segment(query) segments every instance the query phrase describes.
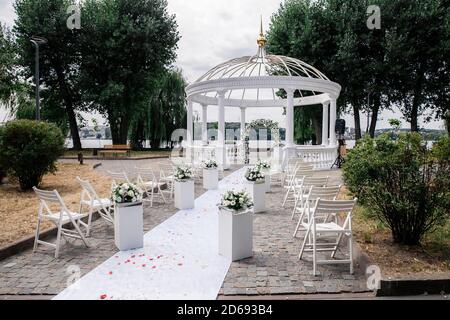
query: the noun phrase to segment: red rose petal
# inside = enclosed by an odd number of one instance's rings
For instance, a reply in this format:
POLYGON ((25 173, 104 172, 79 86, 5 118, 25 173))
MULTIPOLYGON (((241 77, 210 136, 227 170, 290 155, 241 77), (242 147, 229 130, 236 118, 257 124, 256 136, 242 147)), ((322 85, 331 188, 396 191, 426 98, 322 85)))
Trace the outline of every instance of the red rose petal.
POLYGON ((182 263, 178 263, 178 266, 182 266, 184 264, 182 263))
POLYGON ((142 264, 142 267, 146 267, 146 264, 142 264))
POLYGON ((152 266, 152 269, 155 269, 156 267, 157 266, 152 266))
POLYGON ((107 296, 106 294, 102 294, 101 296, 100 294, 100 299, 104 300, 105 298, 106 300, 107 296))
POLYGON ((108 274, 111 275, 114 273, 111 271, 109 271, 108 274))

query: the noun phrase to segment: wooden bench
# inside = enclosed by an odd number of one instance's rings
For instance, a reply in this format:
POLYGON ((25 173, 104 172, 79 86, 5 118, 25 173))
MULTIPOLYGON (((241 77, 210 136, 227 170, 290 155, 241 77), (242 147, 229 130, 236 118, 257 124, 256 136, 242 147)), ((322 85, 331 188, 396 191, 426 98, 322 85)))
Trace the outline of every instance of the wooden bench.
POLYGON ((115 145, 105 145, 103 150, 98 153, 104 157, 107 155, 112 155, 116 157, 120 154, 127 156, 131 156, 131 147, 128 145, 117 144, 115 145))

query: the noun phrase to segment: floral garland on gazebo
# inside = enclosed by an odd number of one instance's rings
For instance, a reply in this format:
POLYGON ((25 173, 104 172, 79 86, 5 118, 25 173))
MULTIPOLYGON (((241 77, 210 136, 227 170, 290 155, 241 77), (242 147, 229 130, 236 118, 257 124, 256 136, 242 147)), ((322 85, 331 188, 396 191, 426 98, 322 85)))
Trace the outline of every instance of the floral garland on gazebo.
POLYGON ((272 121, 273 120, 262 119, 258 119, 251 122, 246 126, 245 130, 241 135, 241 140, 245 142, 248 138, 249 140, 251 130, 255 130, 256 131, 260 129, 266 129, 270 131, 272 140, 275 142, 275 146, 280 144, 280 139, 278 122, 272 121))

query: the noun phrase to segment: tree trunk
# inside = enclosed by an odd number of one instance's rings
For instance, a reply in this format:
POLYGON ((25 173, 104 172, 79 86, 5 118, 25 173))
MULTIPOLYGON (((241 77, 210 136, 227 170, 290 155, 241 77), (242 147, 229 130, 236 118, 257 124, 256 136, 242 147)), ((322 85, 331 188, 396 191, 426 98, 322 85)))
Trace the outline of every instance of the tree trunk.
POLYGON ((66 111, 68 118, 73 145, 73 149, 78 151, 83 149, 82 148, 79 132, 75 113, 71 106, 69 107, 66 103, 66 111))
POLYGON ((379 96, 375 96, 374 98, 375 98, 373 102, 373 107, 370 124, 369 131, 370 136, 373 138, 375 137, 375 133, 378 116, 379 111, 381 102, 379 96))
POLYGON ((361 139, 362 135, 361 134, 361 124, 360 120, 359 107, 355 105, 353 107, 354 118, 355 128, 355 140, 357 140, 361 139))
POLYGON ((414 93, 413 102, 412 106, 410 119, 411 131, 414 132, 418 132, 419 130, 418 123, 419 107, 421 103, 422 99, 422 89, 424 77, 424 64, 420 63, 415 87, 414 88, 414 93))
POLYGON ((65 110, 68 117, 71 135, 73 143, 73 149, 78 151, 82 149, 75 113, 71 93, 65 82, 65 77, 61 67, 60 67, 58 63, 55 63, 55 69, 57 76, 60 89, 60 94, 65 104, 65 110))
POLYGON ((113 144, 127 144, 128 142, 128 134, 130 122, 128 117, 126 116, 121 117, 123 118, 117 117, 113 117, 109 115, 108 118, 110 126, 111 133, 112 139, 113 144))

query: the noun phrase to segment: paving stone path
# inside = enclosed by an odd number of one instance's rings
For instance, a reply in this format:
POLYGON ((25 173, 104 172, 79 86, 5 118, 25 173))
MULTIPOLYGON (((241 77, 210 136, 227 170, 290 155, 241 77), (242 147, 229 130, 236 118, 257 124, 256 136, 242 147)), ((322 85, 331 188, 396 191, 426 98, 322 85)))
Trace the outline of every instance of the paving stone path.
MULTIPOLYGON (((290 210, 281 208, 281 186, 274 186, 272 192, 267 196, 268 212, 255 216, 254 233, 254 257, 240 262, 232 263, 220 293, 224 295, 235 295, 321 293, 357 292, 366 291, 364 273, 357 268, 354 276, 348 275, 348 266, 319 266, 320 276, 316 277, 311 275, 312 267, 310 261, 298 261, 297 257, 300 245, 300 239, 291 237, 295 222, 290 220, 290 210)), ((113 227, 101 219, 94 222, 89 240, 91 247, 86 249, 79 241, 70 240, 62 245, 59 259, 54 258, 54 251, 42 246, 34 255, 30 249, 1 261, 0 262, 0 295, 56 295, 64 289, 77 271, 82 276, 113 255, 117 250, 114 244, 113 227)), ((151 209, 147 204, 144 210, 144 228, 146 233, 178 211, 172 203, 164 204, 160 201, 156 201, 151 209)), ((123 170, 130 171, 135 166, 156 166, 161 160, 144 160, 140 161, 103 161, 98 170, 123 170)), ((196 182, 196 198, 204 192, 200 183, 196 182)), ((332 176, 339 183, 339 175, 335 172, 319 173, 332 176)))

